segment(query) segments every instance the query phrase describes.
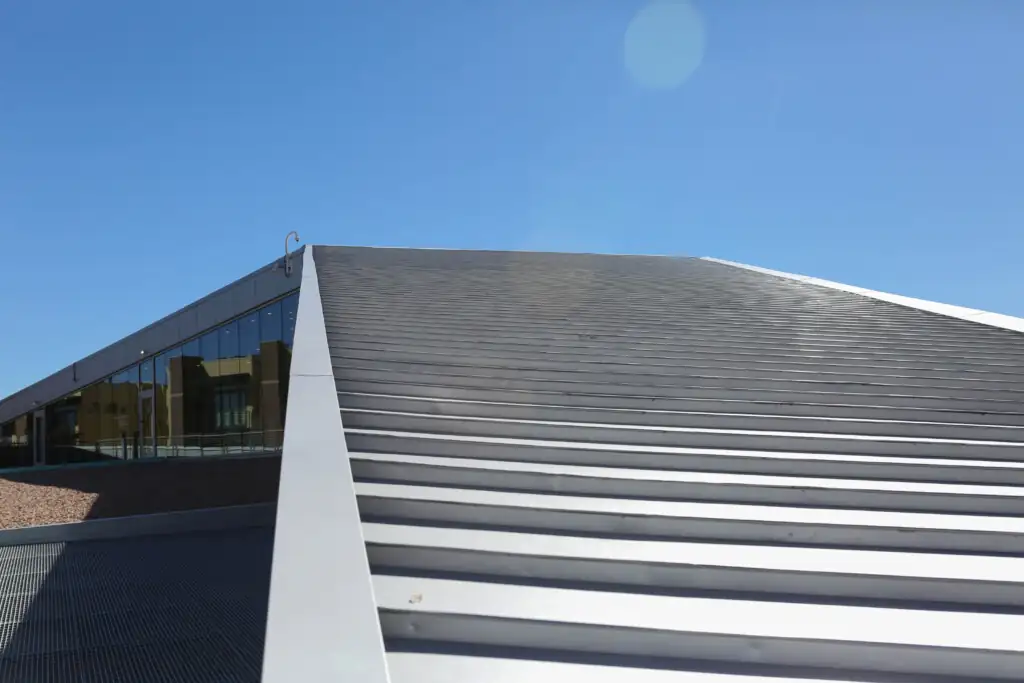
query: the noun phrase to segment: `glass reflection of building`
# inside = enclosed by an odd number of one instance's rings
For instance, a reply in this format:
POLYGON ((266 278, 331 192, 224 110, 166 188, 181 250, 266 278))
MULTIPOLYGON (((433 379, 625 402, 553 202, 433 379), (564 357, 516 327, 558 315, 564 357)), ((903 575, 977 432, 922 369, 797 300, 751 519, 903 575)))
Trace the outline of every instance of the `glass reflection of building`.
POLYGON ((103 460, 246 453, 278 450, 282 445, 291 355, 298 297, 296 293, 269 304, 138 363, 41 408, 46 413, 43 420, 26 414, 0 425, 0 468, 33 465, 33 444, 42 429, 46 465, 103 460))

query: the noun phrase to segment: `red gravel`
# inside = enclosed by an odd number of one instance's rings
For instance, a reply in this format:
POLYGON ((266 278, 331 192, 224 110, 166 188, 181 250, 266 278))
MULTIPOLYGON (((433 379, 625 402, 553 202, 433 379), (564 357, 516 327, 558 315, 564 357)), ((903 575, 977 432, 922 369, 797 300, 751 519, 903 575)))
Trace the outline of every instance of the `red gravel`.
POLYGON ((121 463, 107 465, 33 471, 28 470, 7 474, 0 471, 0 529, 133 515, 270 502, 277 501, 280 469, 280 456, 249 458, 217 458, 121 463))

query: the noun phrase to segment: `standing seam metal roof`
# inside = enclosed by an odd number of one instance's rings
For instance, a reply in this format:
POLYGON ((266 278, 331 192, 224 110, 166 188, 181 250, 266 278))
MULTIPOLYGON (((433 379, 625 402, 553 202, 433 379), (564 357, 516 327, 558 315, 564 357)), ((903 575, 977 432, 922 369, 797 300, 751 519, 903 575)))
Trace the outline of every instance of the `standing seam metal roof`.
POLYGON ((601 681, 758 681, 760 676, 797 676, 828 680, 1018 680, 1024 668, 1024 409, 1024 335, 835 290, 698 259, 679 258, 315 247, 314 256, 342 419, 392 681, 555 681, 578 675, 601 681))

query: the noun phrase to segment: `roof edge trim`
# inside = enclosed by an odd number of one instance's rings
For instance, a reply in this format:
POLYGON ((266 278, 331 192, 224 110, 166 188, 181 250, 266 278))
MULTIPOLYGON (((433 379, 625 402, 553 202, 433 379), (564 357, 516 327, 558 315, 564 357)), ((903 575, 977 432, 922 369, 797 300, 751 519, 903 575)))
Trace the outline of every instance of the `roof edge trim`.
POLYGON ((313 249, 305 249, 288 392, 262 679, 266 683, 357 681, 361 683, 389 683, 386 658, 333 373, 313 249))
POLYGON ((788 273, 711 257, 700 257, 704 260, 783 278, 856 294, 919 310, 1017 332, 1024 332, 1024 319, 1002 314, 883 292, 808 276, 788 273))
POLYGON ((346 249, 359 249, 405 251, 435 251, 469 253, 531 254, 566 256, 605 256, 673 259, 688 258, 699 258, 686 254, 658 254, 580 251, 563 251, 536 249, 465 248, 449 247, 420 247, 414 246, 335 244, 317 244, 313 247, 318 247, 346 249))

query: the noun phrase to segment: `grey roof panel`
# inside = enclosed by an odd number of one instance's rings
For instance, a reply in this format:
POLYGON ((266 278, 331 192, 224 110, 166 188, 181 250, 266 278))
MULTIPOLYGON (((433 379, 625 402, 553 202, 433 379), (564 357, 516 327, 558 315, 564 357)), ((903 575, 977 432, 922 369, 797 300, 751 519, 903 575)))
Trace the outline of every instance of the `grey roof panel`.
POLYGON ((1024 617, 1019 566, 1024 554, 1024 334, 872 296, 700 259, 527 253, 316 247, 314 253, 335 380, 393 680, 427 680, 546 680, 588 672, 605 680, 726 681, 731 674, 867 681, 1016 679, 1024 668, 1024 617))

